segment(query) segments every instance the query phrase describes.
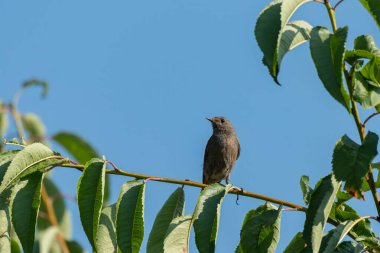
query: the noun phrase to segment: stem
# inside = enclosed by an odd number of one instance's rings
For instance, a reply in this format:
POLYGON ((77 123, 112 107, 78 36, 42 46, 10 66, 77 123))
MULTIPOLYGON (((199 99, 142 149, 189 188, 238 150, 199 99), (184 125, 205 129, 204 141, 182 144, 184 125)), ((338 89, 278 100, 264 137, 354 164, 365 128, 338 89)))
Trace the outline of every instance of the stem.
MULTIPOLYGON (((352 67, 349 73, 345 64, 344 65, 344 73, 346 80, 347 85, 349 92, 351 104, 351 110, 359 135, 362 143, 365 137, 365 131, 360 119, 356 103, 353 99, 354 78, 352 78, 355 70, 355 64, 352 67)), ((375 204, 379 218, 380 218, 380 199, 376 189, 376 187, 372 170, 372 165, 370 164, 368 171, 368 175, 366 179, 371 191, 375 204)), ((334 33, 337 31, 337 25, 335 15, 335 11, 330 5, 329 1, 325 0, 325 5, 327 9, 330 20, 334 33)))
POLYGON ((336 32, 337 28, 337 26, 335 16, 335 11, 332 7, 330 3, 331 2, 325 1, 325 3, 324 3, 327 9, 327 10, 330 20, 334 33, 336 32))
POLYGON ((368 121, 375 116, 380 114, 380 112, 376 112, 372 114, 366 118, 362 125, 363 128, 365 128, 368 121))
POLYGON ((17 131, 20 140, 22 140, 24 137, 24 132, 20 115, 20 113, 16 110, 16 106, 14 104, 10 104, 9 107, 11 113, 13 117, 17 131))
MULTIPOLYGON (((46 209, 46 214, 47 218, 52 226, 59 227, 59 224, 54 210, 53 203, 48 194, 46 190, 45 185, 42 185, 41 192, 41 196, 42 200, 45 205, 46 209)), ((61 233, 58 232, 56 235, 56 238, 63 252, 64 253, 70 253, 70 251, 66 242, 61 233)))

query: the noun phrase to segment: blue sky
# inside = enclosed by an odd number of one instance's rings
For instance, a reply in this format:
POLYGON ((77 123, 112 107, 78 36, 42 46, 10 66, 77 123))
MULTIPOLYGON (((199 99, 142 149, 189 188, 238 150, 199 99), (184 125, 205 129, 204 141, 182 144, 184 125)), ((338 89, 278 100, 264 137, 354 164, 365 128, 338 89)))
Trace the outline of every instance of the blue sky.
MULTIPOLYGON (((62 130, 75 132, 93 144, 98 151, 126 171, 183 179, 201 180, 204 148, 211 133, 211 127, 205 117, 224 115, 232 121, 240 139, 242 151, 231 177, 232 184, 254 192, 303 204, 299 183, 301 175, 309 175, 313 184, 331 171, 331 156, 336 141, 345 134, 358 141, 354 123, 343 107, 333 100, 324 89, 317 76, 306 44, 289 53, 283 61, 279 79, 283 86, 276 86, 261 62, 262 55, 253 36, 253 28, 258 14, 269 1, 242 0, 238 1, 216 0, 74 1, 1 1, 0 6, 0 24, 2 35, 0 42, 0 76, 1 98, 9 101, 22 82, 33 77, 47 80, 51 86, 47 99, 41 100, 38 90, 28 91, 20 103, 20 111, 38 113, 45 122, 50 135, 62 130)), ((232 252, 238 243, 241 224, 247 211, 260 205, 262 201, 241 197, 239 207, 235 203, 235 196, 228 196, 223 204, 216 252, 232 252)), ((379 31, 358 1, 344 1, 337 12, 338 26, 350 25, 348 47, 352 47, 353 38, 362 34, 372 34, 380 44, 379 31)), ((145 219, 145 238, 141 252, 145 252, 146 240, 157 212, 165 200, 177 186, 148 181, 146 196, 145 219)), ((287 211, 283 215, 278 252, 282 252, 294 234, 303 230, 304 213, 287 211)), ((312 24, 330 27, 324 6, 317 3, 308 3, 298 10, 293 19, 304 19, 312 24)), ((53 178, 63 192, 74 197, 79 172, 65 168, 56 168, 53 178)), ((74 236, 86 249, 90 248, 81 226, 76 204, 68 200, 68 205, 72 211, 74 236)), ((362 215, 376 215, 369 194, 366 202, 352 201, 362 215)), ((186 187, 186 214, 193 211, 199 190, 186 187)), ((121 184, 130 178, 112 176, 112 202, 116 199, 121 184)), ((367 128, 378 133, 380 119, 373 119, 367 128)), ((375 231, 380 232, 379 224, 373 224, 375 231)), ((370 112, 362 111, 362 118, 370 112)), ((190 252, 197 252, 193 244, 190 252)))

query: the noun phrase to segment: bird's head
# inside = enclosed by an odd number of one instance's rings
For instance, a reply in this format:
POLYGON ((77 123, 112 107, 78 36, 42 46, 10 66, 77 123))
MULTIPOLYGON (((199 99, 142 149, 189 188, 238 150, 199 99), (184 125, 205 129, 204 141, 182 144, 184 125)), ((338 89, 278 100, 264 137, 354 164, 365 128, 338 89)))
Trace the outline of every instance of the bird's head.
POLYGON ((213 132, 215 133, 220 132, 225 132, 230 133, 228 132, 234 133, 235 131, 233 126, 229 120, 224 117, 221 116, 210 118, 205 118, 211 122, 213 128, 213 132))

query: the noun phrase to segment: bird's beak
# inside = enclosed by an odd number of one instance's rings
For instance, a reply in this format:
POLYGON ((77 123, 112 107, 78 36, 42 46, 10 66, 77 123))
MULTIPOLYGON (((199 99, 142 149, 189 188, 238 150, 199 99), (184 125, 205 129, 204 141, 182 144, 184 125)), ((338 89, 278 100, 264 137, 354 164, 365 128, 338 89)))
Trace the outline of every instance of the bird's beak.
POLYGON ((213 120, 209 118, 205 118, 212 123, 213 123, 213 120))

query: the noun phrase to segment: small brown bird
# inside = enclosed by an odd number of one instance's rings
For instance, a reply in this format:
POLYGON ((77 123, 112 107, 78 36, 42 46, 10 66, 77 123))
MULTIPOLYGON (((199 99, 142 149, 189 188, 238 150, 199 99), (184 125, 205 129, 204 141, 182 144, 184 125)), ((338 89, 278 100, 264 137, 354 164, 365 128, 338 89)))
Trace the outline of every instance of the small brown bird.
POLYGON ((212 118, 205 118, 212 123, 213 130, 213 134, 208 141, 205 151, 203 169, 203 184, 210 184, 220 182, 225 179, 226 183, 229 184, 229 177, 231 173, 236 160, 239 158, 240 152, 240 144, 235 132, 234 128, 230 121, 223 117, 216 117, 212 118))

